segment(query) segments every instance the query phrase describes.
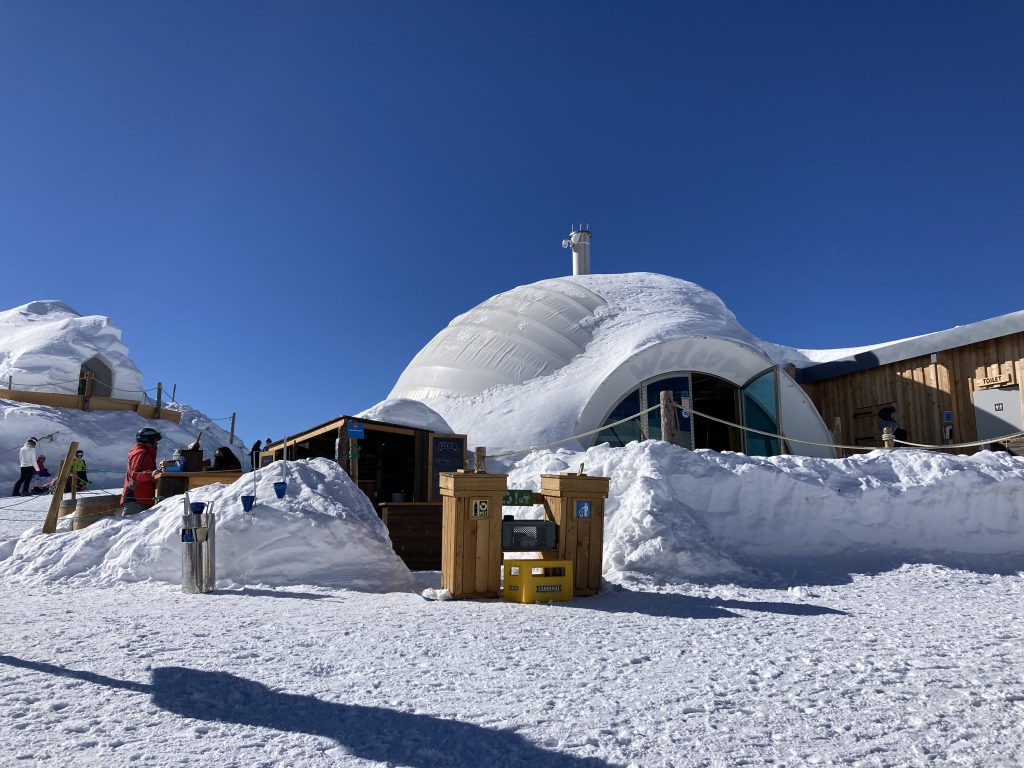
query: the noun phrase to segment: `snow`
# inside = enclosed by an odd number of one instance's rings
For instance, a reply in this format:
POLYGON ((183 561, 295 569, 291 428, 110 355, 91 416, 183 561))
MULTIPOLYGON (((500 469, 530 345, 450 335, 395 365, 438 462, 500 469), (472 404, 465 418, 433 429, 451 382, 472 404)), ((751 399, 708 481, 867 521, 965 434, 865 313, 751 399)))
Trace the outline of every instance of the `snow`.
POLYGON ((0 378, 6 386, 10 376, 15 389, 27 389, 31 391, 77 394, 82 363, 98 355, 113 370, 114 380, 106 383, 114 386, 113 396, 124 399, 144 400, 141 370, 128 357, 127 348, 122 342, 120 329, 109 318, 101 316, 82 316, 64 302, 47 300, 32 302, 0 313, 0 378))
MULTIPOLYGON (((249 473, 230 485, 216 484, 194 490, 189 496, 191 502, 205 502, 216 518, 216 551, 218 583, 229 586, 258 584, 268 586, 308 584, 374 591, 398 591, 411 588, 411 573, 393 551, 388 533, 369 500, 338 465, 324 458, 298 462, 279 462, 254 474, 249 473), (244 494, 257 497, 251 512, 244 512, 240 499, 244 494), (278 500, 273 485, 281 480, 287 483, 286 497, 278 500)), ((80 531, 47 536, 31 528, 0 563, 0 581, 17 584, 52 581, 82 581, 97 586, 122 581, 153 581, 181 584, 181 519, 184 497, 173 497, 136 516, 102 519, 80 531)))
MULTIPOLYGON (((651 440, 619 448, 555 449, 490 461, 490 470, 508 470, 510 487, 538 489, 540 474, 584 470, 609 477, 602 593, 567 603, 520 605, 493 600, 449 601, 436 572, 411 574, 392 552, 386 530, 368 501, 335 463, 322 459, 276 463, 231 483, 194 490, 190 500, 210 503, 217 518, 217 590, 204 596, 181 593, 180 496, 135 517, 104 519, 79 532, 40 533, 49 498, 0 499, 0 738, 0 765, 480 766, 937 765, 1019 765, 1024 763, 1024 460, 1001 452, 956 456, 901 449, 836 460, 691 451, 651 440), (241 495, 258 497, 251 514, 241 509, 241 495), (272 488, 282 478, 289 484, 282 500, 272 488)), ((64 411, 0 400, 0 450, 16 449, 28 434, 58 433, 39 447, 54 468, 71 438, 81 442, 100 482, 117 493, 128 445, 143 424, 162 430, 161 459, 203 431, 208 450, 227 439, 202 413, 182 404, 183 426, 143 420, 134 413, 64 411)), ((381 404, 361 416, 448 432, 437 411, 408 400, 381 404)), ((536 401, 530 419, 551 417, 570 381, 523 384, 536 401)), ((662 333, 609 315, 592 336, 600 346, 604 325, 621 321, 632 345, 643 345, 662 333)), ((595 372, 611 347, 598 346, 573 363, 595 372)), ((508 410, 492 392, 476 405, 508 410)), ((81 349, 77 327, 62 342, 81 349)), ((538 507, 515 510, 519 516, 540 516, 538 507)), ((64 311, 50 301, 41 317, 64 311)), ((7 460, 0 478, 15 478, 7 460)))
POLYGON ((720 765, 1015 766, 1024 762, 1024 687, 1021 682, 1024 585, 1022 577, 916 565, 838 581, 763 588, 680 586, 651 592, 627 588, 563 604, 525 606, 493 601, 428 602, 407 593, 374 594, 318 588, 237 589, 192 596, 164 583, 120 584, 106 590, 80 585, 31 584, 0 592, 3 651, 0 655, 0 733, 6 765, 280 766, 503 766, 529 768, 632 766, 647 768, 720 765))
POLYGON ((415 400, 404 398, 387 399, 355 416, 359 418, 406 426, 430 431, 441 434, 450 434, 454 431, 438 413, 423 403, 415 400))

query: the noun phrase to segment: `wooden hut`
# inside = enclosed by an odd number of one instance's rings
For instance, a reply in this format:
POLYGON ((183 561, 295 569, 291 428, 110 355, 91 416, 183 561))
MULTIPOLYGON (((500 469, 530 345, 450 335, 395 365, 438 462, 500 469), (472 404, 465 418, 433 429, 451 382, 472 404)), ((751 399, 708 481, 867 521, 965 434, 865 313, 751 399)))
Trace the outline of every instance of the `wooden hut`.
POLYGON ((261 466, 283 459, 329 458, 341 465, 373 504, 388 528, 395 550, 413 570, 440 570, 441 518, 440 474, 466 468, 466 435, 437 433, 424 429, 348 416, 339 417, 269 444, 260 455, 261 466))
MULTIPOLYGON (((855 355, 798 369, 795 377, 809 395, 838 443, 869 447, 882 446, 879 412, 886 408, 895 408, 895 420, 908 432, 908 441, 930 445, 947 445, 1000 438, 1024 430, 1024 406, 1020 386, 1024 371, 1024 311, 861 351, 855 355)), ((1017 453, 1023 446, 1021 440, 1008 442, 1007 447, 1017 453)), ((970 453, 980 448, 962 449, 970 453)))

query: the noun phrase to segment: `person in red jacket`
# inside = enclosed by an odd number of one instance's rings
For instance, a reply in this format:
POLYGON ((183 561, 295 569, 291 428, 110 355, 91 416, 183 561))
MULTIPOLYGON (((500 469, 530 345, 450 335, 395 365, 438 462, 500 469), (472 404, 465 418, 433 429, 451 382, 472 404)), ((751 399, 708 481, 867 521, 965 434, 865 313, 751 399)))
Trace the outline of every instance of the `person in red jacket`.
POLYGON ((163 436, 157 431, 148 427, 139 430, 136 436, 136 442, 129 451, 127 467, 121 501, 123 515, 136 514, 152 506, 155 500, 155 483, 153 476, 156 466, 157 443, 163 436))

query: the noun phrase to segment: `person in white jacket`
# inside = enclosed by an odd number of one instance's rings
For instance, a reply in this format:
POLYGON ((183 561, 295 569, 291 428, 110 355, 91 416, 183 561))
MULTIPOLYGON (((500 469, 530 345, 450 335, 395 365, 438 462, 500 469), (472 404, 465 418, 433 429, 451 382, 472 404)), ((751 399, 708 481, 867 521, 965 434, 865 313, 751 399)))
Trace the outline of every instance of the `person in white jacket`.
POLYGON ((36 471, 37 461, 36 449, 37 439, 31 436, 20 450, 20 477, 13 488, 12 496, 25 496, 30 495, 30 483, 36 471))

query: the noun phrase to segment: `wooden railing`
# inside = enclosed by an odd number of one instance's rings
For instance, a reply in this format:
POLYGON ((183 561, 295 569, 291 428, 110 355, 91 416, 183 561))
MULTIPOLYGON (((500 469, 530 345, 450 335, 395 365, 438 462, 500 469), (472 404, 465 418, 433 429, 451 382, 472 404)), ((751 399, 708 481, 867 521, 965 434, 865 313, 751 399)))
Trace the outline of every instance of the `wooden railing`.
POLYGON ((0 389, 0 398, 22 402, 61 408, 92 411, 99 410, 132 411, 147 419, 160 419, 180 423, 181 413, 132 400, 119 398, 75 395, 60 393, 36 392, 8 389, 0 389))

